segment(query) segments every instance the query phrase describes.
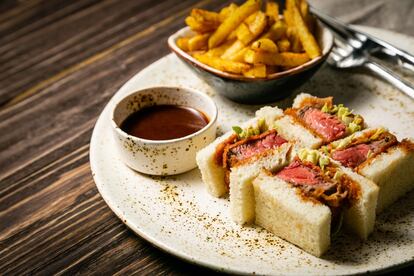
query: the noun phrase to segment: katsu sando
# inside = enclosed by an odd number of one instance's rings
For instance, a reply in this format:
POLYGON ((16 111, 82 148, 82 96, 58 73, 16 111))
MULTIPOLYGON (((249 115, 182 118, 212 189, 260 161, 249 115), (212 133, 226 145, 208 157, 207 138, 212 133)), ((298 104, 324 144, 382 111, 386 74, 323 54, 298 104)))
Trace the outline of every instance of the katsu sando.
POLYGON ((300 93, 294 100, 292 108, 289 108, 284 111, 284 115, 274 122, 273 127, 283 136, 292 141, 297 141, 302 146, 313 149, 319 148, 320 146, 345 137, 360 130, 365 128, 364 119, 359 115, 355 114, 348 108, 341 104, 337 105, 333 105, 333 97, 320 98, 304 93, 300 93))
POLYGON ((255 203, 255 223, 265 228, 276 235, 296 245, 315 256, 320 256, 328 249, 331 242, 331 235, 340 229, 342 224, 362 239, 365 240, 373 230, 375 221, 375 210, 379 188, 370 180, 350 170, 337 165, 315 150, 302 149, 289 165, 276 172, 272 172, 265 170, 253 181, 255 203))
POLYGON ((379 186, 380 190, 378 198, 377 213, 381 212, 398 199, 414 188, 414 142, 404 138, 400 143, 394 135, 384 128, 375 128, 363 131, 343 139, 334 142, 321 148, 320 150, 343 165, 372 180, 379 186))

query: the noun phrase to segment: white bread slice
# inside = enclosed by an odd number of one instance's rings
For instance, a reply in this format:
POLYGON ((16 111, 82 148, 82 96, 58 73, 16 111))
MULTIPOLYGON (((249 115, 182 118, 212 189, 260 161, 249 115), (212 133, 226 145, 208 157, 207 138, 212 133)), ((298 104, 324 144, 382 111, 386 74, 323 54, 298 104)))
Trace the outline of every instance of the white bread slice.
POLYGON ((292 105, 292 108, 301 108, 303 103, 304 102, 308 100, 310 98, 316 99, 318 100, 322 98, 319 98, 307 93, 299 93, 295 98, 292 105))
POLYGON ((209 145, 198 152, 197 151, 196 159, 197 165, 201 172, 202 179, 207 189, 210 194, 216 197, 224 197, 227 193, 227 188, 225 182, 224 183, 225 172, 224 168, 216 163, 215 158, 216 147, 222 142, 228 138, 234 133, 231 131, 226 133, 219 137, 209 145))
POLYGON ((360 190, 360 197, 358 201, 349 209, 345 210, 344 215, 344 226, 351 231, 359 236, 362 240, 366 240, 369 235, 373 231, 375 222, 377 201, 379 189, 377 185, 372 181, 367 178, 360 175, 347 168, 341 166, 341 170, 349 177, 354 181, 359 184, 360 190))
POLYGON ((329 248, 330 244, 331 210, 328 207, 320 203, 302 199, 295 189, 291 187, 288 183, 276 177, 269 176, 262 172, 253 182, 255 200, 256 224, 263 227, 274 234, 294 244, 312 254, 319 257, 329 248))
POLYGON ((270 128, 272 127, 274 122, 278 119, 284 116, 284 114, 283 110, 277 107, 274 107, 266 106, 256 111, 255 116, 257 118, 262 118, 265 120, 266 124, 270 128))
MULTIPOLYGON (((228 190, 224 180, 225 171, 223 167, 215 163, 215 158, 216 148, 220 143, 224 141, 234 133, 233 131, 229 131, 198 152, 196 156, 196 161, 199 168, 201 172, 202 179, 206 186, 209 193, 216 197, 222 197, 227 195, 228 190)), ((250 126, 256 125, 258 119, 263 118, 265 119, 266 123, 269 127, 272 126, 273 120, 283 115, 283 111, 276 107, 272 107, 266 106, 256 112, 256 117, 242 124, 242 128, 250 126)))
POLYGON ((274 121, 273 126, 281 136, 290 141, 295 142, 298 146, 314 149, 318 148, 322 145, 323 141, 321 138, 315 135, 310 131, 295 121, 293 117, 289 115, 286 115, 274 121))
POLYGON ((254 222, 255 214, 255 204, 254 193, 252 183, 254 179, 261 171, 264 168, 271 171, 278 170, 287 165, 289 161, 290 149, 292 148, 292 144, 286 143, 270 152, 264 156, 259 156, 259 158, 254 158, 247 163, 231 169, 230 178, 230 210, 231 218, 238 224, 249 224, 254 222))
POLYGON ((401 197, 414 188, 414 145, 412 141, 406 140, 390 148, 386 151, 376 156, 367 162, 360 165, 357 170, 360 174, 374 181, 380 188, 377 207, 377 213, 381 212, 401 197))

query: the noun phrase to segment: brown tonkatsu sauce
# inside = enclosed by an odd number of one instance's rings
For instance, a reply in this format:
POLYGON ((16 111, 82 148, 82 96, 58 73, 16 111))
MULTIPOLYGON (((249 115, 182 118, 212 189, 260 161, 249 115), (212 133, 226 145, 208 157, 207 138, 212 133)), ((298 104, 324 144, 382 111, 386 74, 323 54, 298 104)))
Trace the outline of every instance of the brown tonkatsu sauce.
POLYGON ((183 137, 189 135, 198 131, 208 124, 209 120, 202 112, 190 107, 175 105, 157 105, 144 108, 130 115, 121 125, 121 129, 127 133, 133 136, 145 139, 154 140, 168 140, 183 137))

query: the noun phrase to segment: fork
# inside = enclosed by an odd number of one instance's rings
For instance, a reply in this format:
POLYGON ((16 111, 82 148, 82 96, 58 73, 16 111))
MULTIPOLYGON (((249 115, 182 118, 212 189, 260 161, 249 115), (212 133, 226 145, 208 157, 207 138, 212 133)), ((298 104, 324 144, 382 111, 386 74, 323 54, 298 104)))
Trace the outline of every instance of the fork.
POLYGON ((365 53, 361 49, 355 48, 343 42, 336 38, 335 44, 327 61, 329 65, 338 68, 342 69, 360 67, 364 67, 369 69, 395 86, 411 98, 414 99, 414 88, 411 84, 407 82, 402 79, 388 68, 378 63, 369 55, 365 53))
POLYGON ((364 67, 372 71, 392 84, 411 98, 414 99, 414 86, 408 82, 404 80, 390 69, 375 61, 379 55, 392 63, 406 69, 413 71, 414 66, 414 57, 403 51, 381 40, 369 36, 369 35, 362 33, 347 25, 311 7, 311 11, 330 29, 332 30, 335 37, 335 44, 328 59, 328 64, 334 67, 344 69, 358 67, 364 67))
POLYGON ((342 22, 320 11, 312 6, 310 6, 311 12, 318 17, 321 22, 327 27, 333 31, 336 35, 341 36, 347 40, 347 44, 351 45, 353 48, 357 48, 369 53, 370 55, 397 66, 399 68, 414 72, 414 56, 380 39, 358 30, 349 25, 342 22))

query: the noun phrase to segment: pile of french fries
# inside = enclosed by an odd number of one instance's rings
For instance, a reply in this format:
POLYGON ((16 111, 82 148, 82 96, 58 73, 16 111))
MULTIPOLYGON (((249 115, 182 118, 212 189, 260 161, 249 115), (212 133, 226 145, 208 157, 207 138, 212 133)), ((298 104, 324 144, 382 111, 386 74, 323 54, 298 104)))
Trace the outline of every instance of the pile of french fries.
POLYGON ((266 78, 268 75, 298 66, 321 55, 321 50, 313 34, 315 27, 315 19, 309 12, 309 7, 306 0, 286 0, 286 5, 283 16, 279 16, 279 5, 273 1, 267 1, 264 5, 264 11, 262 11, 262 0, 248 0, 243 4, 239 6, 233 3, 225 7, 219 12, 214 12, 201 9, 193 9, 185 21, 194 33, 192 37, 182 37, 177 40, 177 45, 183 50, 189 53, 195 58, 201 62, 219 70, 252 78, 266 78))

